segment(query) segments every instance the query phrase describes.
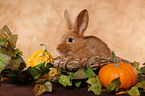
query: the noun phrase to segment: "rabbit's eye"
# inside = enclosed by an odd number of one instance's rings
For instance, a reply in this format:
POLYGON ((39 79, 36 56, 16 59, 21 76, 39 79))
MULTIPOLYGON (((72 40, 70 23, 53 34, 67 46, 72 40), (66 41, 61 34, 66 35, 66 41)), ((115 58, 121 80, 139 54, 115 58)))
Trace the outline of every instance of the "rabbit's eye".
POLYGON ((73 39, 72 38, 68 38, 68 42, 73 42, 73 39))

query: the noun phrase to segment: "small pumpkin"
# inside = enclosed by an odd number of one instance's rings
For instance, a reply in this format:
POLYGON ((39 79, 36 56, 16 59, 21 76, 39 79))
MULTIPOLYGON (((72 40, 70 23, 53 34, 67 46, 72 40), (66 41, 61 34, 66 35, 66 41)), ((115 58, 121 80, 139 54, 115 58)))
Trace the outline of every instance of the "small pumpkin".
POLYGON ((102 85, 106 88, 107 88, 107 83, 111 83, 111 81, 119 77, 120 77, 120 81, 121 83, 120 88, 125 88, 127 90, 129 89, 137 83, 138 79, 138 75, 137 71, 132 65, 121 62, 117 62, 116 57, 114 52, 112 52, 112 56, 113 56, 114 63, 113 63, 106 65, 100 69, 99 74, 99 78, 102 85))
POLYGON ((47 49, 46 45, 42 44, 40 44, 40 46, 44 46, 44 49, 40 49, 36 51, 29 56, 26 61, 26 66, 29 67, 29 66, 33 67, 41 63, 44 63, 45 61, 45 65, 48 63, 52 63, 53 58, 51 54, 47 51, 47 49))

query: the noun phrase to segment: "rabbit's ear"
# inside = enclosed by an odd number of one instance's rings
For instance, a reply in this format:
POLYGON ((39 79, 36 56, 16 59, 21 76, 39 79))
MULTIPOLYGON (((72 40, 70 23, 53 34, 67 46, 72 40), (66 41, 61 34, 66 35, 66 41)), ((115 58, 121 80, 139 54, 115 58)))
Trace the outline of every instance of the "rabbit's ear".
POLYGON ((88 25, 89 18, 88 13, 88 12, 85 8, 84 10, 80 12, 76 19, 75 23, 74 27, 75 25, 75 29, 82 37, 88 25))
POLYGON ((73 28, 73 23, 67 10, 65 10, 64 13, 64 18, 66 23, 69 30, 72 30, 73 28))

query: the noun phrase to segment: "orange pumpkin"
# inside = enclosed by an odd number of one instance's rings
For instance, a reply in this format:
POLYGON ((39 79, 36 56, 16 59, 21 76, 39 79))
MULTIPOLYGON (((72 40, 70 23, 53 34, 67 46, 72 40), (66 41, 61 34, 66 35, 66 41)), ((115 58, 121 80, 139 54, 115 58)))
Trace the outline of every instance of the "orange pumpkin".
POLYGON ((113 63, 106 65, 100 69, 99 74, 99 78, 101 83, 105 88, 107 87, 107 83, 111 83, 111 81, 119 77, 120 77, 120 81, 121 83, 120 88, 125 88, 127 90, 129 89, 137 83, 138 79, 138 75, 137 71, 132 65, 121 62, 117 63, 116 57, 114 53, 115 52, 112 52, 112 56, 113 56, 114 63, 113 63))

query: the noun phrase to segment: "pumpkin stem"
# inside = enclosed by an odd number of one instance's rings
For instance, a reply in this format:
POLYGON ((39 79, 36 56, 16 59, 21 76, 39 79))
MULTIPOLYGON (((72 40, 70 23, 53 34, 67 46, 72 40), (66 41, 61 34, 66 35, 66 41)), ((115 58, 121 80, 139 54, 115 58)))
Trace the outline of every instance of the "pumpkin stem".
POLYGON ((116 56, 114 52, 115 51, 112 51, 112 55, 114 63, 113 67, 114 66, 119 66, 117 61, 116 56))
POLYGON ((44 44, 40 44, 40 46, 44 46, 43 50, 46 51, 47 51, 47 46, 44 44))

